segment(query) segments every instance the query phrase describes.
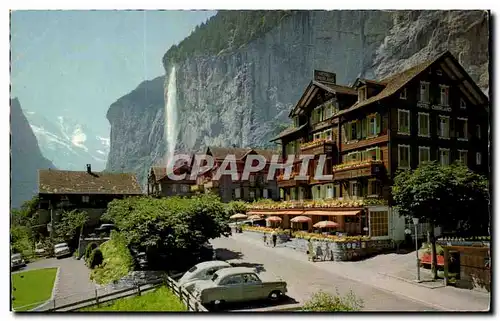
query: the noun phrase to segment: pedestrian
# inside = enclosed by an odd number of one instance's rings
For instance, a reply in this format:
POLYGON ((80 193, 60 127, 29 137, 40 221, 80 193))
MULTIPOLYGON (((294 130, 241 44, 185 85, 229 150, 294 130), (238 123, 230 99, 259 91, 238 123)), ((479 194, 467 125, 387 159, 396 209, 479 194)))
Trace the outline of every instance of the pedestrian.
POLYGON ((277 246, 276 245, 277 239, 277 233, 275 228, 271 234, 272 237, 273 247, 277 246))
POLYGON ((308 245, 307 243, 308 248, 307 251, 308 259, 309 261, 313 261, 314 263, 314 252, 313 245, 310 238, 308 240, 308 245))
POLYGON ((267 233, 264 233, 263 238, 264 244, 267 245, 267 233))

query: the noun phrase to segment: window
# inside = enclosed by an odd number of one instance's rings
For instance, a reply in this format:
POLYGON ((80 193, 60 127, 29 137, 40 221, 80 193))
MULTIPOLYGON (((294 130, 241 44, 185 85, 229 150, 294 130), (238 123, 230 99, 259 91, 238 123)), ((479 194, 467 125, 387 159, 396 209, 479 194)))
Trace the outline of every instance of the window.
POLYGON ((325 116, 325 119, 328 119, 333 116, 333 104, 330 102, 326 104, 324 112, 325 116))
POLYGON ((263 189, 263 198, 268 198, 268 189, 263 189))
POLYGON ((313 135, 313 141, 319 140, 321 137, 321 133, 317 133, 313 135))
POLYGON ((430 160, 430 149, 429 147, 425 147, 419 146, 419 165, 423 163, 424 162, 429 162, 430 160))
POLYGON ((171 189, 172 192, 175 193, 177 192, 177 184, 172 184, 171 189))
POLYGON ((400 94, 399 98, 405 100, 407 99, 407 90, 405 87, 400 93, 400 94))
POLYGON ((479 140, 481 137, 481 129, 480 125, 476 125, 476 135, 479 140))
POLYGON ((449 117, 447 116, 439 116, 439 137, 441 138, 448 139, 449 137, 449 117))
POLYGON ((369 189, 368 194, 371 195, 379 195, 381 194, 381 190, 380 181, 379 181, 375 179, 371 179, 370 181, 369 179, 369 189))
POLYGON ((326 198, 329 199, 334 198, 334 189, 332 184, 328 184, 327 186, 326 184, 326 198))
POLYGON ((404 110, 398 109, 398 134, 410 134, 410 114, 408 110, 404 110))
POLYGON ((90 199, 88 195, 84 195, 83 197, 82 195, 82 202, 85 203, 89 203, 90 199))
POLYGON ((374 212, 370 212, 370 236, 372 237, 383 236, 388 236, 388 226, 389 228, 388 219, 388 212, 386 211, 376 211, 374 212))
POLYGON ((360 193, 360 187, 358 182, 351 182, 350 185, 350 195, 353 196, 361 196, 360 193))
POLYGON ((406 169, 410 168, 410 146, 408 145, 398 145, 398 168, 401 168, 406 169))
POLYGON ((360 102, 366 99, 366 87, 362 87, 358 89, 358 101, 360 101, 360 102))
POLYGON ((459 162, 464 163, 462 164, 467 165, 467 150, 458 150, 458 158, 459 162))
POLYGON ((244 274, 243 277, 243 282, 246 283, 256 283, 260 282, 259 278, 254 274, 248 273, 250 274, 244 274))
POLYGON ((315 110, 316 118, 316 122, 318 122, 322 121, 322 108, 318 108, 316 109, 315 110))
POLYGON ((299 118, 300 117, 296 116, 294 118, 294 125, 295 127, 299 127, 299 118))
POLYGON ((378 125, 377 127, 378 114, 374 114, 376 115, 370 115, 367 120, 368 124, 368 128, 367 135, 368 137, 372 136, 376 136, 378 133, 378 125))
POLYGON ((446 166, 450 164, 450 153, 449 149, 445 149, 441 148, 439 150, 439 154, 440 164, 444 166, 446 166))
POLYGON ((419 136, 428 137, 430 136, 430 132, 429 127, 430 127, 429 122, 429 114, 427 113, 418 113, 418 134, 419 136))
POLYGON ((427 82, 421 82, 420 85, 420 102, 427 103, 429 103, 429 83, 427 82))
POLYGON ((181 187, 181 192, 186 193, 189 191, 189 186, 185 184, 182 184, 181 187))
POLYGON ((477 152, 476 155, 476 165, 481 165, 481 161, 482 161, 481 157, 481 153, 479 152, 477 152))
POLYGON ((457 139, 460 140, 466 140, 468 139, 467 122, 467 118, 457 118, 456 128, 457 132, 457 139))
POLYGON ((460 108, 465 109, 466 109, 467 106, 465 100, 462 98, 460 98, 460 108))
POLYGON ((241 189, 239 188, 235 188, 234 191, 235 198, 237 199, 241 198, 241 189))
POLYGON ((350 140, 356 140, 358 135, 357 134, 358 130, 357 129, 358 125, 357 127, 357 122, 355 121, 350 123, 352 124, 351 125, 350 140))
POLYGON ((440 104, 443 106, 448 106, 449 104, 449 87, 445 85, 440 85, 440 104))
MULTIPOLYGON (((228 277, 223 280, 222 284, 227 285, 237 285, 242 283, 243 281, 243 279, 241 275, 234 275, 228 277)), ((216 275, 215 273, 214 275, 216 275)))
POLYGON ((327 129, 324 133, 324 137, 327 141, 331 141, 332 139, 332 131, 330 128, 328 131, 327 129))
POLYGON ((256 183, 255 182, 255 175, 250 175, 249 178, 249 182, 252 184, 256 183))
POLYGON ((255 191, 253 190, 251 190, 250 189, 249 194, 250 199, 255 199, 255 191))
POLYGON ((374 148, 368 149, 365 152, 365 158, 362 160, 381 160, 381 155, 379 146, 374 148))

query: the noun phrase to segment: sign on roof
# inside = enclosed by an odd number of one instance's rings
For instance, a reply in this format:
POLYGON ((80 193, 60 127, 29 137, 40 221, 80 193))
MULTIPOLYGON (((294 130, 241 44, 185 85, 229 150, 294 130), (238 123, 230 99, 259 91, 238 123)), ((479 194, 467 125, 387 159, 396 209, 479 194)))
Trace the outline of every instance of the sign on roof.
POLYGON ((313 78, 315 81, 327 83, 336 84, 336 75, 335 73, 318 70, 314 70, 314 73, 313 78))

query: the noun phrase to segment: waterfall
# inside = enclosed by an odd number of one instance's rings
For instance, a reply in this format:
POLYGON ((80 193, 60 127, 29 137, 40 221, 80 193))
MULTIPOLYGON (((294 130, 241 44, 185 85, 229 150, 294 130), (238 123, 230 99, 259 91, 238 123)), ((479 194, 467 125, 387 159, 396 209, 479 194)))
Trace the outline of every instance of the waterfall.
POLYGON ((173 66, 169 75, 168 84, 166 88, 167 92, 165 103, 165 126, 164 130, 166 145, 166 164, 172 160, 175 152, 176 143, 177 135, 177 106, 176 83, 176 77, 175 66, 173 66))

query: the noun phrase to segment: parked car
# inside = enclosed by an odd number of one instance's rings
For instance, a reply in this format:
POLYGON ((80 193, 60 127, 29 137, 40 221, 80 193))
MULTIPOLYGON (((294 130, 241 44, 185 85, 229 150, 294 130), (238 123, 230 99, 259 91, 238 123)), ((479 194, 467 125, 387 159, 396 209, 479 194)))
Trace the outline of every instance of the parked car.
POLYGON ((20 253, 16 253, 11 255, 11 269, 16 269, 25 266, 26 264, 20 253))
POLYGON ((194 282, 193 293, 196 298, 204 305, 211 305, 216 307, 224 303, 243 302, 264 299, 279 300, 287 293, 287 283, 281 280, 263 280, 257 275, 253 269, 242 267, 231 267, 222 269, 214 273, 210 280, 200 280, 194 282))
POLYGON ((69 247, 67 243, 59 243, 54 246, 54 254, 58 259, 72 254, 69 247))
POLYGON ((194 282, 200 280, 207 280, 211 279, 214 273, 219 270, 225 268, 231 267, 231 265, 224 261, 208 261, 197 264, 188 270, 178 281, 179 286, 185 287, 189 291, 193 290, 194 282))
POLYGON ((38 256, 43 256, 47 254, 47 253, 46 249, 45 249, 43 244, 39 242, 39 243, 36 244, 35 249, 35 254, 38 256))
POLYGON ((100 235, 110 236, 109 235, 112 230, 117 230, 117 227, 113 224, 102 224, 97 228, 94 230, 100 235))

